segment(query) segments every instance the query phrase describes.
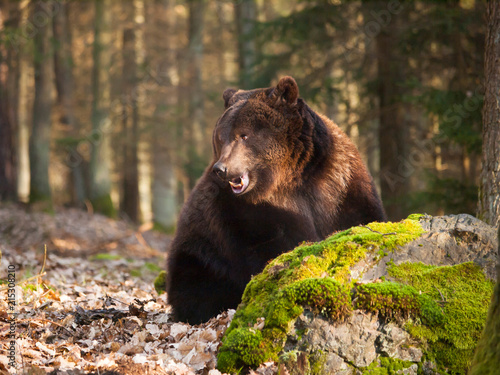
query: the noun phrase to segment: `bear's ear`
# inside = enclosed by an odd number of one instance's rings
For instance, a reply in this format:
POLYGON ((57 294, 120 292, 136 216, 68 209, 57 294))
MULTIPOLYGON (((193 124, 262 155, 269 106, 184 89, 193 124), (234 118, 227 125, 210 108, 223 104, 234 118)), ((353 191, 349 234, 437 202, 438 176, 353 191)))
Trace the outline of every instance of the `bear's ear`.
POLYGON ((238 90, 230 88, 224 91, 223 96, 225 108, 227 109, 229 105, 229 101, 236 92, 238 90))
POLYGON ((283 101, 291 105, 297 104, 296 103, 299 95, 299 91, 298 86, 296 82, 291 76, 286 76, 281 78, 277 85, 272 92, 271 95, 272 98, 277 101, 283 101))

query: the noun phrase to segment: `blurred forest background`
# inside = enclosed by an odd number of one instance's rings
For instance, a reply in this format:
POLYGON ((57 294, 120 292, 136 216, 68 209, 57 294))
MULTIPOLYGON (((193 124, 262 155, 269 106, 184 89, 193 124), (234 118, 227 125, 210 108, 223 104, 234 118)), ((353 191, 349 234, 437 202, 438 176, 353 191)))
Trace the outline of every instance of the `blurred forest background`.
POLYGON ((0 10, 0 199, 29 202, 49 210, 55 205, 79 206, 113 216, 120 215, 136 223, 153 221, 158 228, 172 230, 180 207, 211 158, 211 132, 223 109, 222 92, 226 87, 250 88, 271 86, 283 75, 291 75, 298 81, 301 96, 315 109, 333 119, 356 143, 378 186, 390 219, 401 219, 411 212, 476 214, 481 163, 481 114, 484 91, 485 2, 472 0, 429 2, 378 1, 250 0, 10 1, 2 0, 0 10))

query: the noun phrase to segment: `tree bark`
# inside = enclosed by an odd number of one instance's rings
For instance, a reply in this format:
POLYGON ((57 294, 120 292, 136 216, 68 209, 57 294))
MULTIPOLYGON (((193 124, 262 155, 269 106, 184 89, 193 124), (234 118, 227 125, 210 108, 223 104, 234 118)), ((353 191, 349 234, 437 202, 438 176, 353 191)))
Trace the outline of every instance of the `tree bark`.
POLYGON ((111 44, 112 40, 111 29, 111 0, 95 0, 95 16, 93 58, 94 63, 92 73, 92 92, 93 96, 92 105, 92 148, 90 164, 90 198, 95 211, 114 217, 116 213, 111 200, 111 185, 110 174, 111 154, 110 139, 112 127, 110 116, 110 93, 109 73, 111 66, 111 44))
MULTIPOLYGON (((52 210, 52 204, 51 189, 49 179, 50 143, 51 130, 52 88, 51 81, 52 75, 50 38, 51 38, 49 23, 40 22, 38 25, 38 31, 34 37, 34 58, 35 80, 35 93, 33 109, 33 126, 29 145, 30 167, 30 203, 42 202, 44 209, 52 210)), ((40 17, 41 14, 45 14, 51 5, 49 1, 45 2, 39 1, 35 3, 33 11, 35 16, 40 17)))
POLYGON ((0 100, 3 108, 0 109, 0 201, 13 201, 16 199, 15 170, 13 143, 13 127, 7 115, 7 109, 4 108, 7 101, 5 101, 5 87, 1 84, 0 91, 0 100))
MULTIPOLYGON (((29 56, 26 50, 26 45, 22 44, 18 44, 19 49, 18 58, 18 70, 17 113, 17 127, 16 136, 17 140, 16 145, 17 173, 17 193, 19 201, 28 202, 30 190, 30 168, 29 155, 30 119, 29 113, 31 112, 28 106, 29 70, 30 65, 29 56)), ((29 13, 28 9, 29 0, 24 0, 19 3, 20 17, 20 25, 25 25, 28 21, 29 13)))
POLYGON ((253 77, 252 70, 255 64, 256 58, 255 27, 255 23, 257 19, 257 6, 255 0, 242 0, 235 3, 236 24, 238 36, 238 56, 240 83, 240 87, 243 89, 249 89, 253 88, 252 75, 253 77))
MULTIPOLYGON (((10 48, 0 45, 0 201, 13 201, 17 199, 16 184, 16 180, 17 174, 16 170, 15 149, 15 133, 17 98, 17 89, 18 67, 16 63, 18 56, 14 48, 10 48)), ((0 22, 0 29, 11 28, 16 29, 19 24, 19 18, 17 10, 17 4, 8 4, 5 10, 4 17, 0 22)))
POLYGON ((187 53, 188 73, 187 71, 189 84, 188 95, 188 103, 189 125, 187 136, 189 147, 187 151, 188 155, 188 166, 189 188, 192 189, 201 174, 206 163, 203 157, 206 150, 204 137, 205 127, 204 95, 202 82, 203 46, 205 0, 188 0, 189 14, 189 41, 187 53))
MULTIPOLYGON (((74 96, 73 60, 71 48, 71 31, 67 21, 68 7, 68 2, 61 2, 58 6, 58 10, 54 12, 53 23, 53 34, 56 47, 54 50, 54 63, 55 81, 57 93, 57 102, 61 109, 61 123, 65 125, 65 133, 69 140, 78 138, 78 126, 75 115, 74 96)), ((71 187, 72 193, 72 202, 80 206, 82 206, 87 197, 85 188, 82 159, 78 152, 77 145, 77 141, 69 141, 67 147, 68 156, 66 160, 77 160, 77 162, 66 164, 70 169, 70 180, 67 185, 71 187)))
MULTIPOLYGON (((402 14, 399 14, 382 27, 376 39, 377 65, 378 69, 380 112, 379 119, 380 173, 381 195, 389 220, 401 220, 407 213, 405 207, 405 195, 408 191, 411 172, 411 167, 408 163, 408 131, 404 116, 405 111, 401 99, 402 93, 399 84, 405 80, 402 68, 402 62, 398 61, 396 52, 398 28, 402 14)), ((385 5, 379 7, 383 9, 385 5)))
POLYGON ((481 337, 478 343, 469 375, 497 375, 500 362, 500 275, 500 226, 498 229, 498 240, 499 246, 498 251, 499 257, 497 267, 497 282, 493 294, 485 326, 481 337))
POLYGON ((500 63, 500 3, 493 1, 487 3, 487 22, 488 28, 486 38, 485 67, 485 83, 486 83, 484 100, 483 115, 482 169, 480 181, 478 215, 481 219, 494 226, 500 226, 500 63))
MULTIPOLYGON (((139 131, 138 125, 137 78, 137 70, 135 44, 136 38, 135 33, 133 28, 128 28, 124 30, 123 39, 123 101, 123 114, 122 118, 123 122, 123 134, 124 139, 123 150, 123 181, 122 190, 121 209, 128 217, 132 222, 137 223, 139 218, 139 195, 138 172, 138 153, 139 131)), ((132 6, 128 2, 126 6, 132 6)))
POLYGON ((471 370, 469 375, 493 375, 498 374, 498 367, 500 363, 500 227, 499 223, 500 217, 500 67, 498 63, 500 56, 500 3, 493 1, 487 3, 486 17, 487 27, 485 57, 485 76, 486 88, 483 111, 483 161, 480 190, 479 214, 481 218, 498 227, 498 248, 497 281, 484 330, 477 347, 471 370))
POLYGON ((176 137, 176 120, 175 109, 178 104, 178 97, 175 93, 175 87, 170 80, 167 72, 172 70, 175 65, 175 45, 172 33, 176 28, 171 1, 163 0, 156 3, 158 16, 155 20, 155 29, 164 31, 164 37, 159 38, 156 45, 161 56, 159 65, 161 70, 159 75, 162 79, 160 83, 164 88, 162 99, 155 102, 155 111, 152 142, 152 164, 153 170, 152 193, 152 208, 154 225, 158 229, 166 231, 172 231, 175 225, 177 213, 177 195, 176 191, 177 181, 174 168, 176 137))

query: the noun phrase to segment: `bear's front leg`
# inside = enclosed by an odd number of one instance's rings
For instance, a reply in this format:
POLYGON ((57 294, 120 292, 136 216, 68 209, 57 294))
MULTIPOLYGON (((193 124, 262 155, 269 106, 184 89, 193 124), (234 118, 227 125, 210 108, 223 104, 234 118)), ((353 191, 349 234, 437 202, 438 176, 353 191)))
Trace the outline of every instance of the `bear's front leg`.
POLYGON ((167 286, 168 300, 173 310, 173 320, 185 322, 192 324, 198 324, 206 321, 227 309, 236 307, 240 303, 243 289, 230 281, 227 277, 223 279, 221 274, 217 274, 213 269, 201 262, 198 258, 182 252, 171 253, 168 263, 167 286))

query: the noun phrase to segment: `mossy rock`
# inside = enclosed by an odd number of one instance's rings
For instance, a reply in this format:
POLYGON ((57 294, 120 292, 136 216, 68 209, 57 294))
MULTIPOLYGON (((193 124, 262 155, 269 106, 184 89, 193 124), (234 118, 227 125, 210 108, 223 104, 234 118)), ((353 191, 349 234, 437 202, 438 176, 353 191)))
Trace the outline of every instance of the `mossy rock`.
MULTIPOLYGON (((271 261, 261 274, 255 276, 248 284, 234 318, 223 339, 218 358, 218 367, 221 371, 234 373, 252 367, 269 360, 280 362, 292 373, 317 374, 336 373, 349 374, 358 371, 375 374, 412 373, 425 368, 428 373, 465 373, 470 364, 475 346, 483 327, 493 289, 490 260, 495 258, 495 251, 486 254, 483 247, 476 246, 477 240, 485 244, 484 231, 489 235, 489 227, 483 223, 484 230, 467 215, 460 215, 449 220, 421 215, 412 215, 399 223, 373 223, 337 233, 319 243, 305 243, 271 261), (445 234, 466 239, 455 245, 461 247, 448 257, 432 251, 433 238, 443 240, 445 234), (460 220, 475 224, 472 235, 464 236, 465 231, 458 230, 460 220), (433 253, 428 264, 413 261, 424 257, 426 252, 433 253), (359 342, 351 342, 353 329, 362 337, 359 342), (469 261, 452 265, 454 258, 469 261), (434 237, 433 222, 441 234, 434 237), (448 229, 436 224, 440 220, 448 229), (469 253, 462 251, 465 246, 469 253)), ((490 243, 494 250, 497 244, 490 243)))

